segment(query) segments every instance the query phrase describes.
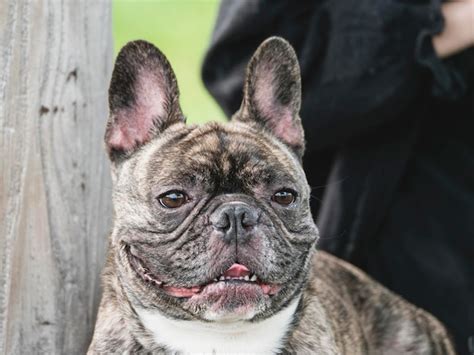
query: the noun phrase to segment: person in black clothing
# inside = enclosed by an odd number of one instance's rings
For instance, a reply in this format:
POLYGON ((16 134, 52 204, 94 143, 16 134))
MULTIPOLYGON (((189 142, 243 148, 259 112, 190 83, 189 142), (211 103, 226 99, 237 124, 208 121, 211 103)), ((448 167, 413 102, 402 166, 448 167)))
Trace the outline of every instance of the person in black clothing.
POLYGON ((303 96, 301 113, 307 141, 304 166, 315 197, 312 208, 321 232, 319 247, 356 264, 383 284, 436 316, 444 322, 453 335, 460 353, 467 353, 469 335, 474 335, 474 50, 470 47, 474 42, 474 4, 472 0, 444 3, 437 0, 403 0, 277 1, 263 0, 241 1, 224 0, 221 5, 211 43, 203 65, 203 81, 228 116, 237 111, 241 101, 245 65, 253 52, 262 41, 273 34, 284 37, 295 47, 301 65, 303 96))

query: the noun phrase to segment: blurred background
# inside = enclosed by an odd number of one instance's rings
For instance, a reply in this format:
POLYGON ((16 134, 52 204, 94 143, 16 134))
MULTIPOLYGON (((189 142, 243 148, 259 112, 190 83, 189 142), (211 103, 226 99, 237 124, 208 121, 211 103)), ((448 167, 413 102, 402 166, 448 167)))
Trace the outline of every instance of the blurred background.
POLYGON ((211 120, 224 120, 224 114, 206 90, 202 82, 200 73, 202 61, 210 39, 211 33, 217 15, 219 0, 112 0, 114 48, 115 55, 129 41, 137 39, 143 39, 151 42, 161 49, 171 63, 177 77, 181 95, 181 103, 183 111, 190 123, 201 123, 211 120))

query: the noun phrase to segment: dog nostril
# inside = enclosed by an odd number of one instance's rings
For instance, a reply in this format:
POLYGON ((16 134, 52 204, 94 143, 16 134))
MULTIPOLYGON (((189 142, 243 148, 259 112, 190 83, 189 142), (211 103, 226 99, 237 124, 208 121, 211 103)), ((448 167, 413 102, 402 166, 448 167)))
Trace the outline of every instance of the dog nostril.
POLYGON ((231 226, 231 224, 229 216, 227 213, 222 213, 219 219, 213 223, 216 228, 224 230, 224 231, 229 229, 231 226))
POLYGON ((250 229, 256 225, 257 223, 258 218, 257 214, 247 209, 243 209, 241 210, 236 212, 239 221, 242 227, 246 229, 250 229))
POLYGON ((255 224, 251 217, 246 213, 243 213, 241 217, 241 225, 245 228, 253 227, 255 224))

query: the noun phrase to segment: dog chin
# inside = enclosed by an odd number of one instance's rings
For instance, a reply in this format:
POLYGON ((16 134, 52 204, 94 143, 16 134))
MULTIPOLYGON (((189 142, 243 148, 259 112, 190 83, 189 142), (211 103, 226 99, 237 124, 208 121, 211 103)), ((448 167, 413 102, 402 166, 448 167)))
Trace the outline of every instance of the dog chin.
POLYGON ((240 282, 220 282, 206 286, 200 294, 195 295, 187 300, 185 307, 191 311, 196 310, 201 310, 201 318, 205 320, 212 321, 228 322, 246 320, 250 320, 257 314, 269 306, 270 300, 270 296, 265 294, 259 285, 240 282))
POLYGON ((257 308, 253 305, 245 305, 230 310, 216 309, 210 309, 205 312, 202 316, 203 319, 209 321, 227 323, 242 321, 250 320, 256 316, 257 312, 257 308))

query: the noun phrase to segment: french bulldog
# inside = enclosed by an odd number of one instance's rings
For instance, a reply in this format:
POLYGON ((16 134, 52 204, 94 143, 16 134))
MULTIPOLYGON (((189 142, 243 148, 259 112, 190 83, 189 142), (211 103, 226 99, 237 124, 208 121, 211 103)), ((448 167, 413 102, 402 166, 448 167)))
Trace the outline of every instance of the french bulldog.
POLYGON ((310 191, 301 163, 304 147, 304 133, 299 115, 301 92, 299 65, 293 48, 284 39, 273 37, 262 43, 251 59, 247 68, 242 106, 227 124, 212 122, 200 126, 187 124, 180 108, 177 81, 169 62, 156 47, 144 41, 132 41, 121 50, 116 60, 109 91, 110 114, 105 133, 105 143, 112 165, 114 215, 108 257, 103 275, 104 290, 89 354, 120 353, 185 354, 191 353, 328 354, 454 354, 453 346, 444 327, 432 316, 395 295, 349 264, 314 248, 319 235, 309 209, 310 191))

